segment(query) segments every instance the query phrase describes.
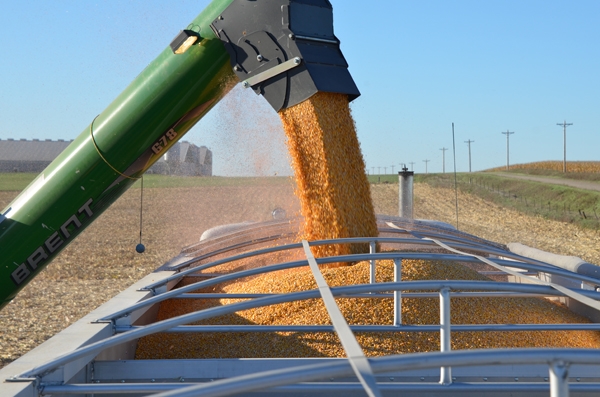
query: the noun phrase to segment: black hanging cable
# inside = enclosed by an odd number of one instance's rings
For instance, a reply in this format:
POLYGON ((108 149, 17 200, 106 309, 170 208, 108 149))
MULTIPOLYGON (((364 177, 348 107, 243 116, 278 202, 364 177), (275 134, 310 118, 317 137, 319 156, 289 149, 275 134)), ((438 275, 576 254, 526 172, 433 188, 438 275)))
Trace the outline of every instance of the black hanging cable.
POLYGON ((459 228, 459 223, 458 206, 458 202, 457 181, 456 160, 455 140, 454 125, 454 123, 452 123, 452 128, 453 146, 454 168, 454 184, 455 194, 456 216, 456 225, 457 231, 459 228))
POLYGON ((141 186, 140 207, 140 230, 139 237, 140 235, 139 243, 136 247, 136 252, 141 253, 145 252, 145 247, 142 243, 142 237, 143 215, 143 192, 144 188, 143 181, 143 175, 141 178, 141 186))

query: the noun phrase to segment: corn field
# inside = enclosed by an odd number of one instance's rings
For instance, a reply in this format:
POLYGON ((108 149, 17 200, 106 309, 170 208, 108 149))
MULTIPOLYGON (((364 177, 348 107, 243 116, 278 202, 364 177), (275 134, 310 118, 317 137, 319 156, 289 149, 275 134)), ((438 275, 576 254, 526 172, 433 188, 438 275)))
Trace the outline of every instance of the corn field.
MULTIPOLYGON (((520 164, 510 165, 511 170, 521 169, 524 170, 545 170, 563 172, 563 161, 542 161, 540 162, 536 162, 520 164)), ((575 173, 600 173, 600 161, 568 161, 566 164, 568 172, 575 173)), ((505 165, 487 170, 488 171, 506 171, 505 165)))

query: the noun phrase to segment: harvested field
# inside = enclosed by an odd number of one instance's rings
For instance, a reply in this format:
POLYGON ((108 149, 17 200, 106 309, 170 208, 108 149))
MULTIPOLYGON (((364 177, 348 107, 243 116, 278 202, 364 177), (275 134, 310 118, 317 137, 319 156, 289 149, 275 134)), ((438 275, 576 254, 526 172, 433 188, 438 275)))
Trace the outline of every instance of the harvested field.
MULTIPOLYGON (((204 230, 217 225, 248 220, 266 220, 275 206, 283 207, 290 214, 299 212, 299 204, 293 193, 294 187, 291 181, 280 185, 218 186, 195 188, 178 188, 146 189, 144 198, 145 214, 144 241, 148 250, 142 255, 135 254, 134 248, 138 238, 139 190, 134 189, 126 193, 123 197, 67 248, 0 313, 0 359, 5 363, 12 361, 69 325, 178 253, 182 246, 195 242, 204 230)), ((501 243, 517 241, 556 253, 579 256, 593 263, 600 263, 599 244, 600 237, 593 231, 579 229, 569 224, 554 222, 509 211, 471 196, 459 193, 461 230, 501 243)), ((455 222, 453 192, 417 183, 415 187, 415 212, 417 217, 455 222)), ((397 185, 370 185, 376 213, 397 215, 397 185)), ((17 192, 0 192, 0 204, 5 205, 16 196, 17 192)))
MULTIPOLYGON (((290 215, 299 214, 299 205, 294 193, 291 179, 282 179, 282 183, 257 183, 250 186, 210 186, 195 188, 153 188, 144 190, 144 220, 143 241, 146 246, 146 252, 140 255, 135 252, 135 247, 139 240, 139 189, 131 189, 58 255, 56 259, 23 289, 16 298, 0 312, 0 363, 6 364, 35 347, 106 301, 180 252, 182 247, 197 242, 203 231, 217 225, 247 221, 262 221, 270 219, 272 210, 278 207, 283 208, 290 215)), ((0 206, 6 206, 19 192, 0 192, 0 206)))
MULTIPOLYGON (((508 209, 459 191, 458 195, 459 209, 459 229, 482 238, 504 244, 518 242, 557 254, 577 256, 591 263, 600 264, 600 235, 598 231, 580 228, 570 223, 548 220, 538 216, 525 215, 517 211, 508 209)), ((456 225, 454 190, 446 188, 433 188, 426 184, 415 184, 415 218, 434 219, 456 225)), ((377 213, 397 213, 398 204, 397 185, 372 185, 372 192, 377 213)))

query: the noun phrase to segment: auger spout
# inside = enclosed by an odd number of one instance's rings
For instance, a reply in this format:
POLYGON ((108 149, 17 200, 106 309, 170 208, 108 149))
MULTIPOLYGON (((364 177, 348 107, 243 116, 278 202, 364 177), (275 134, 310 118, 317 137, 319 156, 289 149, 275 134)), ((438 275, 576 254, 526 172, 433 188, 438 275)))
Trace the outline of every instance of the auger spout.
POLYGON ((257 94, 262 94, 276 111, 293 106, 309 98, 319 91, 347 94, 352 101, 360 94, 348 70, 348 65, 340 49, 340 42, 333 32, 333 10, 329 0, 284 0, 262 1, 235 0, 210 26, 223 42, 230 56, 231 65, 235 73, 247 88, 251 87, 257 94))

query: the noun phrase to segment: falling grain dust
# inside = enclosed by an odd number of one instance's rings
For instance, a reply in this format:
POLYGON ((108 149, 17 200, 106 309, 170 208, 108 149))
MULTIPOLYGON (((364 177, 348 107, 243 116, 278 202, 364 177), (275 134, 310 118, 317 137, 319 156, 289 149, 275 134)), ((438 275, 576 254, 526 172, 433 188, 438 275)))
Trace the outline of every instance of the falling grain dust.
POLYGON ((216 130, 213 136, 209 137, 215 144, 214 166, 215 174, 231 176, 290 176, 292 171, 290 167, 290 162, 285 143, 285 135, 276 113, 268 103, 262 97, 255 95, 253 91, 244 89, 238 84, 224 97, 216 107, 215 124, 216 130))
MULTIPOLYGON (((220 149, 215 152, 214 169, 220 174, 229 175, 254 176, 290 175, 293 168, 296 184, 296 195, 299 199, 304 225, 301 235, 310 240, 371 236, 377 236, 376 222, 370 194, 370 187, 364 171, 365 167, 346 94, 318 93, 307 100, 288 109, 280 111, 281 123, 277 118, 271 107, 261 98, 237 86, 226 96, 216 108, 218 115, 216 122, 219 137, 211 137, 220 149)), ((340 255, 368 251, 368 245, 319 247, 314 253, 318 256, 340 255)))
MULTIPOLYGON (((319 92, 309 99, 290 108, 282 110, 280 114, 288 140, 288 145, 297 184, 297 193, 301 204, 301 212, 304 218, 304 237, 309 240, 372 236, 377 236, 377 225, 370 193, 370 188, 365 172, 365 167, 347 97, 347 95, 319 92)), ((368 245, 364 244, 350 246, 340 246, 320 247, 315 252, 316 256, 339 255, 368 251, 368 245)))

